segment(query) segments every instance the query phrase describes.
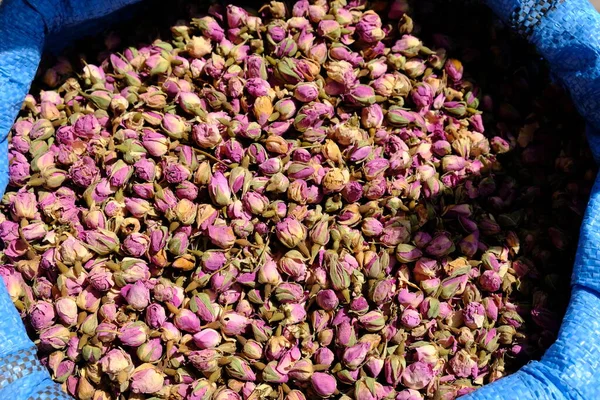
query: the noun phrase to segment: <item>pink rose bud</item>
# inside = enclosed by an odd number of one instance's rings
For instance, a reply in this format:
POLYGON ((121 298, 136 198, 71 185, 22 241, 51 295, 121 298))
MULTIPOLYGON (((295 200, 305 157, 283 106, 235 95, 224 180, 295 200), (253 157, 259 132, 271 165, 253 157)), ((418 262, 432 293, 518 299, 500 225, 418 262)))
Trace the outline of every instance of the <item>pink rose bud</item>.
POLYGON ((256 376, 254 372, 250 366, 246 361, 239 357, 233 356, 230 361, 226 368, 227 374, 232 378, 244 381, 256 381, 256 376))
POLYGON ((286 383, 289 379, 287 373, 279 371, 277 368, 277 361, 270 361, 266 366, 262 372, 262 377, 265 382, 276 383, 286 383))
POLYGON ((39 333, 39 337, 41 345, 45 348, 52 349, 62 349, 66 347, 69 341, 70 337, 70 333, 68 329, 61 325, 54 325, 44 329, 39 333))
POLYGON ((114 232, 107 230, 101 229, 91 231, 87 231, 83 233, 84 240, 87 245, 89 249, 95 252, 101 256, 110 254, 119 250, 120 244, 119 240, 117 236, 114 232))
POLYGON ((195 333, 199 332, 201 330, 200 325, 200 321, 198 317, 191 311, 187 309, 182 309, 174 316, 174 323, 176 327, 186 332, 195 333))
POLYGON ((138 321, 140 322, 129 323, 125 324, 119 331, 119 339, 123 345, 133 347, 137 347, 141 345, 147 341, 148 337, 148 328, 144 322, 138 321))
POLYGON ((276 224, 276 234, 281 243, 290 248, 296 247, 300 242, 306 238, 306 228, 298 221, 294 218, 289 218, 289 217, 276 224))
POLYGON ((101 342, 106 343, 110 343, 116 339, 117 335, 117 326, 112 323, 108 322, 103 322, 97 325, 96 332, 96 336, 101 342))
POLYGON ((201 372, 206 373, 210 373, 216 371, 220 365, 218 363, 220 356, 219 352, 217 350, 207 349, 208 350, 193 351, 188 354, 188 358, 191 364, 201 372))
POLYGON ((154 338, 156 339, 151 339, 147 342, 143 344, 137 349, 136 353, 139 359, 144 362, 150 362, 150 363, 158 361, 162 356, 163 352, 163 348, 161 344, 161 340, 158 338, 154 338))
POLYGON ((15 218, 33 219, 37 211, 37 206, 36 197, 34 193, 24 192, 18 192, 14 197, 11 203, 11 210, 15 218))
POLYGON ((287 393, 285 398, 283 399, 286 400, 306 400, 306 398, 304 394, 301 391, 297 390, 293 390, 288 393, 287 393))
POLYGON ((86 114, 78 118, 74 125, 73 132, 79 137, 85 139, 91 139, 95 136, 99 134, 102 128, 98 120, 94 114, 86 114))
POLYGON ((69 172, 69 176, 72 181, 79 186, 86 188, 100 179, 100 170, 96 165, 94 160, 88 156, 84 156, 78 160, 70 167, 69 172))
POLYGON ((301 83, 297 85, 294 91, 294 98, 301 102, 308 103, 317 99, 319 94, 319 88, 315 83, 311 82, 304 82, 306 83, 301 83))
POLYGON ((231 191, 226 178, 221 172, 217 171, 212 177, 208 186, 209 193, 214 203, 219 206, 228 206, 231 202, 231 191))
POLYGON ((403 312, 401 318, 401 322, 406 328, 411 329, 412 329, 418 326, 421 322, 421 316, 418 311, 414 309, 406 308, 403 312))
POLYGON ((141 311, 147 307, 150 301, 150 294, 149 290, 146 286, 143 281, 138 281, 133 284, 129 284, 125 286, 121 289, 121 293, 127 302, 133 309, 141 311))
POLYGON ((55 316, 54 308, 52 304, 44 301, 38 301, 30 308, 29 313, 30 320, 32 325, 34 329, 39 330, 50 327, 53 324, 55 316))
POLYGON ((384 117, 382 107, 378 104, 372 104, 362 109, 361 114, 361 121, 363 126, 368 129, 381 127, 383 122, 384 117))
POLYGON ((363 368, 368 375, 375 378, 380 374, 383 369, 384 365, 384 360, 380 358, 373 356, 369 356, 371 357, 368 357, 363 367, 363 368))
POLYGON ((367 355, 370 349, 371 344, 364 342, 346 348, 343 354, 342 361, 347 368, 351 370, 356 370, 364 362, 367 355))
POLYGON ((113 165, 108 168, 109 181, 112 186, 119 187, 123 187, 128 182, 131 177, 133 173, 133 167, 129 166, 123 161, 119 159, 113 165))
POLYGON ((458 60, 454 59, 448 59, 445 65, 445 70, 451 80, 455 81, 459 81, 462 79, 463 71, 463 67, 462 63, 458 60))
POLYGON ((226 312, 220 316, 221 329, 223 333, 229 336, 241 335, 246 329, 249 324, 251 324, 251 320, 244 316, 238 314, 234 312, 226 312))
POLYGON ((403 356, 392 354, 385 359, 384 364, 384 374, 386 382, 391 385, 396 386, 400 383, 403 373, 406 367, 406 362, 403 356))
POLYGON ((153 181, 156 173, 156 164, 150 159, 141 159, 134 164, 135 172, 135 176, 145 181, 149 182, 153 181))
POLYGON ((214 400, 242 400, 242 397, 236 392, 234 390, 222 388, 215 393, 212 398, 214 400))
POLYGON ((479 282, 481 289, 486 291, 493 292, 497 291, 501 288, 502 284, 502 279, 496 271, 492 270, 485 270, 479 278, 479 282))
MULTIPOLYGON (((411 389, 406 389, 399 392, 396 397, 396 400, 423 400, 423 396, 417 390, 411 389)), ((446 400, 446 397, 443 397, 444 400, 446 400)), ((450 397, 447 398, 450 399, 450 397)))
POLYGON ((460 378, 466 378, 470 376, 475 376, 478 370, 477 363, 472 357, 466 350, 460 350, 449 360, 448 364, 456 376, 460 378))
POLYGON ((26 240, 30 242, 44 238, 48 232, 48 228, 45 223, 41 222, 33 222, 26 226, 21 229, 23 236, 26 240))
POLYGON ((485 320, 486 315, 484 306, 482 304, 475 302, 470 302, 463 311, 464 324, 468 327, 472 329, 478 329, 482 327, 485 320))
POLYGON ((134 370, 131 376, 131 383, 130 388, 133 393, 153 394, 161 390, 164 383, 164 376, 162 372, 160 372, 158 368, 150 364, 142 364, 134 370))
POLYGON ((322 398, 326 398, 333 395, 337 390, 337 382, 335 378, 331 375, 327 373, 315 372, 311 378, 311 385, 313 389, 318 396, 322 398))
POLYGON ((430 383, 434 376, 432 365, 419 361, 417 361, 409 365, 404 371, 402 375, 402 383, 407 387, 411 389, 421 389, 425 387, 430 383))
POLYGON ((208 227, 208 234, 212 243, 220 248, 225 249, 231 248, 234 244, 236 239, 232 228, 228 226, 218 226, 212 225, 208 227))
POLYGON ((359 21, 356 25, 355 33, 363 42, 370 43, 375 43, 380 41, 385 38, 385 32, 381 29, 382 25, 380 17, 373 11, 370 10, 364 13, 363 13, 359 21))
POLYGON ((70 297, 63 297, 56 300, 55 305, 56 313, 60 321, 70 326, 75 324, 77 321, 78 313, 78 309, 77 304, 74 298, 70 297))
POLYGON ((221 336, 217 331, 208 328, 194 334, 193 337, 194 344, 201 349, 207 349, 214 348, 221 343, 221 336))
POLYGON ((142 144, 149 154, 155 157, 160 157, 164 155, 168 152, 170 143, 169 139, 163 135, 154 131, 150 129, 144 129, 142 135, 142 144))
POLYGON ((339 303, 338 297, 334 291, 330 289, 322 290, 317 294, 316 300, 318 305, 324 310, 329 311, 336 309, 339 303))
POLYGON ((153 329, 159 329, 166 321, 166 315, 164 307, 158 304, 154 303, 148 306, 145 311, 145 321, 148 326, 153 329))
POLYGON ((140 233, 132 233, 126 237, 121 246, 124 252, 131 256, 136 257, 141 257, 145 254, 149 247, 150 243, 150 239, 147 235, 140 233))

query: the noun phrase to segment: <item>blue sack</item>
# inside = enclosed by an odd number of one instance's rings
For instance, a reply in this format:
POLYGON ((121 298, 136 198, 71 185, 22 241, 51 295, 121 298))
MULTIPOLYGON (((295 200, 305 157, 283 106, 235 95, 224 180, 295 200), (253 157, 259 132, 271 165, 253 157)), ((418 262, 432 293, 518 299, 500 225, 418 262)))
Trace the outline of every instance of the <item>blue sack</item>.
MULTIPOLYGON (((600 190, 600 181, 597 180, 584 218, 572 279, 572 297, 557 340, 540 360, 528 364, 516 373, 486 386, 462 398, 472 400, 504 399, 596 399, 600 397, 600 314, 600 216, 600 190)), ((600 16, 587 0, 486 0, 490 7, 506 22, 532 42, 550 65, 552 71, 569 90, 578 109, 588 122, 588 140, 596 160, 600 161, 600 16)), ((3 0, 0 5, 0 191, 4 191, 8 181, 7 135, 35 74, 46 39, 84 22, 79 28, 93 29, 95 25, 85 22, 100 19, 138 0, 104 0, 100 1, 52 0, 3 0)), ((4 286, 0 287, 0 399, 68 399, 59 386, 52 381, 47 371, 36 358, 36 351, 4 286)), ((71 35, 57 35, 63 40, 71 35)))

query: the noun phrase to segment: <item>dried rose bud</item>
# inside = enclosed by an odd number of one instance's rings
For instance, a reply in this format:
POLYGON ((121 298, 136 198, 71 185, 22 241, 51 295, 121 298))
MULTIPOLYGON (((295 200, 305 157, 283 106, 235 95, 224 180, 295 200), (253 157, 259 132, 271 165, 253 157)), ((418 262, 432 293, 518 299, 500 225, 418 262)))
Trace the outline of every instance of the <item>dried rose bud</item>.
POLYGON ((149 290, 146 286, 143 281, 138 281, 134 284, 129 284, 125 286, 121 289, 121 293, 129 305, 133 308, 137 310, 143 310, 149 305, 150 299, 150 294, 149 290))
POLYGON ((391 385, 396 386, 400 383, 403 374, 406 367, 406 361, 403 356, 392 354, 385 359, 384 364, 384 374, 386 382, 391 385))
POLYGON ((162 357, 163 351, 160 339, 156 338, 157 339, 151 339, 147 342, 138 347, 136 353, 139 359, 144 362, 150 362, 150 363, 158 361, 162 357))
POLYGON ((233 378, 244 381, 256 381, 256 376, 254 372, 248 363, 241 358, 233 356, 230 361, 226 368, 228 375, 233 378))
POLYGON ((262 377, 265 382, 278 383, 285 383, 290 379, 286 373, 280 372, 277 368, 277 361, 270 361, 262 371, 262 377))
POLYGON ((421 322, 421 316, 417 310, 406 308, 403 312, 401 318, 400 318, 402 325, 409 329, 412 329, 418 326, 421 322))
POLYGON ((125 324, 125 325, 119 329, 119 338, 122 344, 126 346, 137 347, 147 341, 148 337, 148 329, 144 322, 140 321, 136 322, 125 324))
POLYGON ((51 303, 43 301, 37 301, 29 310, 29 317, 32 325, 34 329, 39 330, 50 327, 54 323, 55 315, 54 308, 51 303))
POLYGON ((306 229, 300 222, 293 218, 287 218, 282 221, 276 224, 276 234, 281 243, 289 248, 293 248, 297 246, 300 242, 306 238, 306 229))
POLYGON ((362 316, 358 319, 361 325, 369 332, 377 332, 381 330, 385 325, 385 319, 381 312, 377 311, 371 311, 366 314, 362 316))
POLYGON ((248 340, 244 344, 242 352, 243 352, 244 356, 250 359, 257 360, 259 360, 263 355, 263 346, 259 343, 256 341, 252 340, 248 340))
POLYGON ((150 394, 158 392, 163 387, 164 381, 163 373, 160 372, 158 368, 150 364, 142 364, 136 368, 131 375, 131 383, 130 388, 133 393, 141 393, 150 394))
POLYGON ((461 350, 456 353, 456 355, 450 359, 448 363, 450 367, 454 373, 457 377, 466 378, 470 376, 476 376, 478 368, 476 362, 468 352, 464 350, 461 350))
POLYGON ((370 349, 371 345, 368 343, 359 343, 346 349, 342 357, 342 361, 347 368, 351 370, 355 370, 364 362, 367 355, 370 349))
POLYGON ((326 398, 333 395, 337 390, 337 383, 335 378, 331 375, 327 373, 315 372, 311 378, 311 385, 313 389, 318 396, 322 398, 326 398))
POLYGON ((317 295, 316 299, 318 306, 325 310, 330 311, 336 309, 339 303, 338 298, 336 294, 333 290, 328 289, 326 290, 321 290, 317 295))
POLYGON ((433 367, 429 364, 419 361, 417 361, 407 366, 402 375, 402 383, 407 387, 411 389, 421 389, 427 386, 434 376, 433 367))

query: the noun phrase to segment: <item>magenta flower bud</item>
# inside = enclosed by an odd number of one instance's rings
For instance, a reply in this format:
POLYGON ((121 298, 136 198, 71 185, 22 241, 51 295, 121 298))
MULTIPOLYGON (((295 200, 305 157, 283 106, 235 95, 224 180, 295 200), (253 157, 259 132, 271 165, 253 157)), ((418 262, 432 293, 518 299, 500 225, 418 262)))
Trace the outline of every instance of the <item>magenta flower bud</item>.
POLYGON ((176 256, 181 256, 186 253, 189 246, 189 234, 183 231, 179 231, 174 234, 169 241, 167 248, 170 253, 176 256))
POLYGON ((37 211, 37 206, 36 197, 34 193, 24 192, 18 192, 14 197, 11 203, 11 210, 15 218, 35 219, 34 218, 37 211))
POLYGON ((44 301, 38 301, 30 308, 29 313, 29 317, 32 325, 34 329, 39 330, 50 327, 54 323, 55 315, 54 308, 52 304, 44 301))
POLYGON ((125 162, 119 159, 113 165, 109 167, 108 171, 109 175, 109 181, 112 186, 119 187, 123 187, 129 180, 133 173, 133 168, 125 163, 125 162))
POLYGON ((265 79, 259 78, 249 78, 246 83, 245 87, 247 91, 250 95, 254 97, 267 96, 271 90, 271 86, 265 79))
POLYGON ((156 173, 156 165, 153 160, 142 158, 134 164, 135 171, 135 175, 139 178, 145 181, 150 182, 154 180, 156 173))
POLYGON ((198 27, 204 36, 218 43, 222 41, 225 36, 224 30, 214 18, 210 16, 207 16, 200 18, 193 21, 194 26, 198 27))
POLYGON ((381 330, 385 325, 385 320, 381 312, 377 311, 371 311, 364 315, 359 317, 359 322, 367 331, 372 332, 376 332, 381 330))
POLYGON ((435 374, 432 365, 419 361, 409 364, 404 371, 402 375, 402 383, 407 387, 411 389, 422 389, 428 385, 431 381, 435 374))
POLYGON ((136 353, 139 359, 144 362, 152 363, 158 361, 162 356, 163 352, 163 348, 161 342, 159 338, 154 338, 156 339, 151 339, 147 342, 143 344, 137 349, 136 353))
POLYGON ((108 322, 103 322, 98 324, 96 330, 96 336, 101 342, 106 343, 110 343, 116 339, 117 335, 117 327, 115 324, 108 322))
POLYGON ((158 392, 163 388, 164 382, 164 375, 158 368, 150 364, 142 364, 134 370, 131 376, 131 384, 130 386, 131 392, 135 393, 152 394, 158 392))
POLYGON ((56 313, 60 321, 69 326, 74 325, 77 321, 78 313, 78 309, 77 304, 74 298, 70 297, 63 297, 56 300, 55 305, 56 313))
POLYGON ((451 80, 455 81, 459 81, 462 79, 463 73, 463 67, 462 63, 458 60, 454 59, 448 59, 444 67, 445 70, 451 80))
POLYGON ((168 152, 170 143, 168 138, 161 134, 149 129, 144 129, 142 136, 142 144, 149 154, 155 157, 160 157, 164 155, 168 152))
POLYGON ((209 349, 217 347, 221 342, 221 336, 216 330, 206 328, 198 332, 193 335, 193 341, 196 346, 201 349, 209 349))
POLYGON ((217 246, 223 249, 227 249, 232 247, 235 242, 236 238, 232 228, 228 226, 218 226, 212 225, 208 227, 208 234, 212 243, 217 246))
POLYGON ((148 329, 144 322, 138 321, 140 322, 129 323, 125 324, 119 331, 119 338, 122 344, 126 346, 134 347, 138 347, 144 343, 148 340, 148 329))
POLYGON ((185 92, 183 91, 179 93, 179 105, 186 113, 198 115, 202 113, 206 108, 203 104, 203 102, 198 95, 192 92, 185 92))
POLYGON ((227 374, 231 377, 243 381, 256 381, 256 376, 254 372, 250 366, 246 361, 239 357, 233 356, 230 361, 226 368, 227 374))
POLYGON ((213 202, 219 206, 228 206, 231 202, 231 191, 226 178, 221 172, 217 171, 212 177, 208 186, 209 193, 213 202))
POLYGON ((129 284, 125 286, 121 289, 121 293, 129 305, 133 308, 137 310, 141 310, 145 309, 148 305, 150 301, 150 294, 149 290, 146 286, 142 281, 138 281, 133 284, 129 284))
POLYGON ((73 126, 73 133, 77 136, 84 139, 91 139, 98 135, 102 129, 100 124, 98 120, 94 114, 87 114, 79 117, 73 126))
POLYGON ((148 326, 153 329, 158 329, 163 326, 167 319, 166 315, 165 310, 161 305, 154 303, 148 306, 145 311, 145 321, 148 326))
POLYGON ((198 196, 199 191, 198 186, 191 182, 186 180, 182 182, 176 187, 175 191, 175 195, 180 199, 184 199, 192 201, 195 201, 198 196))
POLYGON ((61 325, 54 325, 49 327, 42 330, 39 334, 40 343, 44 348, 53 349, 62 349, 66 347, 69 341, 70 337, 70 333, 68 329, 61 325))
POLYGON ((83 236, 88 248, 96 253, 101 256, 110 254, 119 250, 120 244, 118 238, 114 232, 102 229, 99 229, 94 231, 87 231, 83 233, 83 236))
POLYGON ((0 225, 0 238, 5 242, 10 242, 19 239, 18 228, 19 230, 19 224, 9 220, 4 220, 0 225))
POLYGON ((185 120, 181 117, 173 114, 168 113, 163 116, 162 123, 162 127, 165 132, 173 139, 177 139, 181 138, 186 130, 186 124, 185 120))
POLYGON ((172 184, 180 183, 190 178, 191 174, 189 170, 183 165, 174 163, 171 163, 166 165, 163 169, 163 173, 166 181, 172 184))
POLYGON ((85 156, 78 160, 70 167, 69 172, 69 176, 73 182, 79 186, 86 188, 96 182, 100 179, 100 171, 96 165, 93 159, 87 156, 85 156))
POLYGON ((132 197, 125 197, 125 207, 132 216, 136 218, 143 218, 152 210, 152 206, 151 206, 149 201, 132 197))
POLYGON ((356 334, 352 325, 349 322, 345 321, 338 325, 337 324, 336 337, 336 342, 341 346, 346 346, 353 345, 356 341, 356 334))
POLYGON ((280 372, 277 368, 277 361, 272 361, 267 364, 262 373, 263 380, 266 382, 277 383, 286 383, 289 378, 286 372, 280 372))
POLYGON ((435 236, 425 249, 426 253, 434 257, 441 257, 446 255, 452 252, 455 248, 453 243, 449 236, 445 234, 442 234, 435 236))
POLYGON ((182 330, 186 332, 195 333, 199 332, 201 330, 199 318, 191 310, 185 309, 180 309, 173 319, 174 323, 177 328, 182 330))
POLYGON ((144 255, 148 249, 150 244, 150 239, 147 235, 140 233, 132 233, 125 238, 121 247, 125 253, 131 256, 136 257, 140 257, 144 255))
POLYGON ((223 252, 219 251, 208 251, 203 253, 201 260, 201 264, 204 269, 208 271, 215 271, 221 268, 225 263, 227 259, 223 252))
POLYGON ((406 308, 403 312, 401 318, 401 322, 406 328, 411 329, 412 329, 418 326, 421 322, 421 316, 417 310, 409 308, 406 308))
POLYGON ((303 103, 308 103, 317 99, 319 94, 319 88, 315 83, 311 82, 307 82, 303 83, 299 83, 296 87, 294 91, 294 98, 303 103))
POLYGON ((230 336, 241 335, 246 329, 249 324, 251 324, 251 320, 244 316, 238 314, 234 312, 227 312, 222 314, 220 318, 221 327, 221 331, 226 335, 230 336))
POLYGON ((96 229, 106 229, 106 215, 99 210, 93 210, 84 214, 84 222, 87 228, 91 230, 96 229))
POLYGON ((331 375, 327 373, 315 372, 311 378, 311 385, 313 389, 318 396, 322 398, 326 398, 333 395, 337 390, 337 382, 335 378, 331 375))
POLYGON ((329 311, 336 309, 339 303, 338 297, 334 291, 330 289, 322 290, 317 294, 316 300, 318 305, 324 310, 329 311))
POLYGON ((337 21, 333 20, 321 20, 318 25, 317 32, 319 36, 324 37, 333 41, 338 40, 341 35, 341 26, 337 21))
POLYGON ((482 327, 485 320, 486 314, 484 306, 482 304, 475 302, 470 302, 463 311, 463 316, 464 324, 468 327, 472 329, 478 329, 482 327))
POLYGON ((367 373, 371 377, 375 378, 380 374, 383 369, 384 365, 384 360, 380 358, 373 356, 369 356, 371 357, 368 357, 363 367, 363 368, 367 373))
POLYGON ((376 219, 371 217, 366 217, 363 221, 361 228, 361 230, 365 236, 370 237, 378 237, 383 233, 384 229, 383 224, 376 219))
POLYGON ((370 43, 375 43, 380 41, 385 38, 385 32, 381 29, 382 25, 380 17, 373 11, 370 10, 362 14, 360 21, 356 24, 355 29, 355 33, 363 42, 370 43))
POLYGON ((502 279, 496 271, 492 270, 485 270, 479 278, 479 282, 481 289, 486 291, 493 292, 497 291, 501 288, 502 284, 502 279))
POLYGON ((305 240, 306 236, 306 228, 298 221, 294 218, 289 218, 289 217, 276 224, 276 235, 280 242, 289 248, 293 248, 297 246, 301 241, 305 240))
POLYGON ((496 302, 495 302, 493 298, 487 297, 482 300, 482 305, 483 305, 485 309, 486 315, 491 321, 496 321, 498 318, 498 306, 496 302))
POLYGON ((379 104, 372 104, 362 109, 361 114, 361 122, 364 128, 369 129, 374 128, 378 128, 382 126, 384 116, 382 108, 379 104))
POLYGON ((45 223, 41 222, 34 222, 26 226, 21 229, 24 239, 30 242, 44 238, 48 232, 48 228, 45 223))
POLYGON ((348 347, 344 352, 342 357, 342 361, 347 368, 351 370, 356 370, 364 362, 367 355, 370 349, 370 343, 363 342, 357 344, 353 346, 348 347))
POLYGON ((478 370, 477 363, 472 357, 466 350, 460 350, 449 360, 448 364, 456 376, 460 378, 466 378, 470 376, 475 376, 478 370))

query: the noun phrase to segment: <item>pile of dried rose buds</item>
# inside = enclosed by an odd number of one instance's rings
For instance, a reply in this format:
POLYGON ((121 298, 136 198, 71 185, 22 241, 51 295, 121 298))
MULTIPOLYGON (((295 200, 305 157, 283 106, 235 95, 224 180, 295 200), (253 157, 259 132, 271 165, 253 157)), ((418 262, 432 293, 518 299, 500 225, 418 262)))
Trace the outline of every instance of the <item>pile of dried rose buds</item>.
MULTIPOLYGON (((505 358, 520 354, 528 337, 522 306, 513 301, 514 294, 535 275, 535 263, 520 256, 521 241, 536 237, 517 230, 520 216, 503 208, 517 198, 514 181, 505 177, 498 154, 509 153, 516 145, 505 135, 486 135, 479 103, 492 101, 463 76, 462 62, 447 57, 445 48, 430 49, 411 33, 414 25, 405 2, 299 1, 289 7, 274 0, 253 14, 237 6, 211 6, 204 15, 195 15, 171 28, 172 39, 111 54, 99 66, 86 64, 78 78, 64 79, 70 69, 63 64, 46 71, 44 79, 60 83, 56 89, 28 96, 10 134, 10 186, 1 203, 0 236, 4 245, 0 272, 54 379, 77 399, 316 399, 452 399, 505 375, 505 358)), ((542 321, 546 308, 530 310, 542 321)))

